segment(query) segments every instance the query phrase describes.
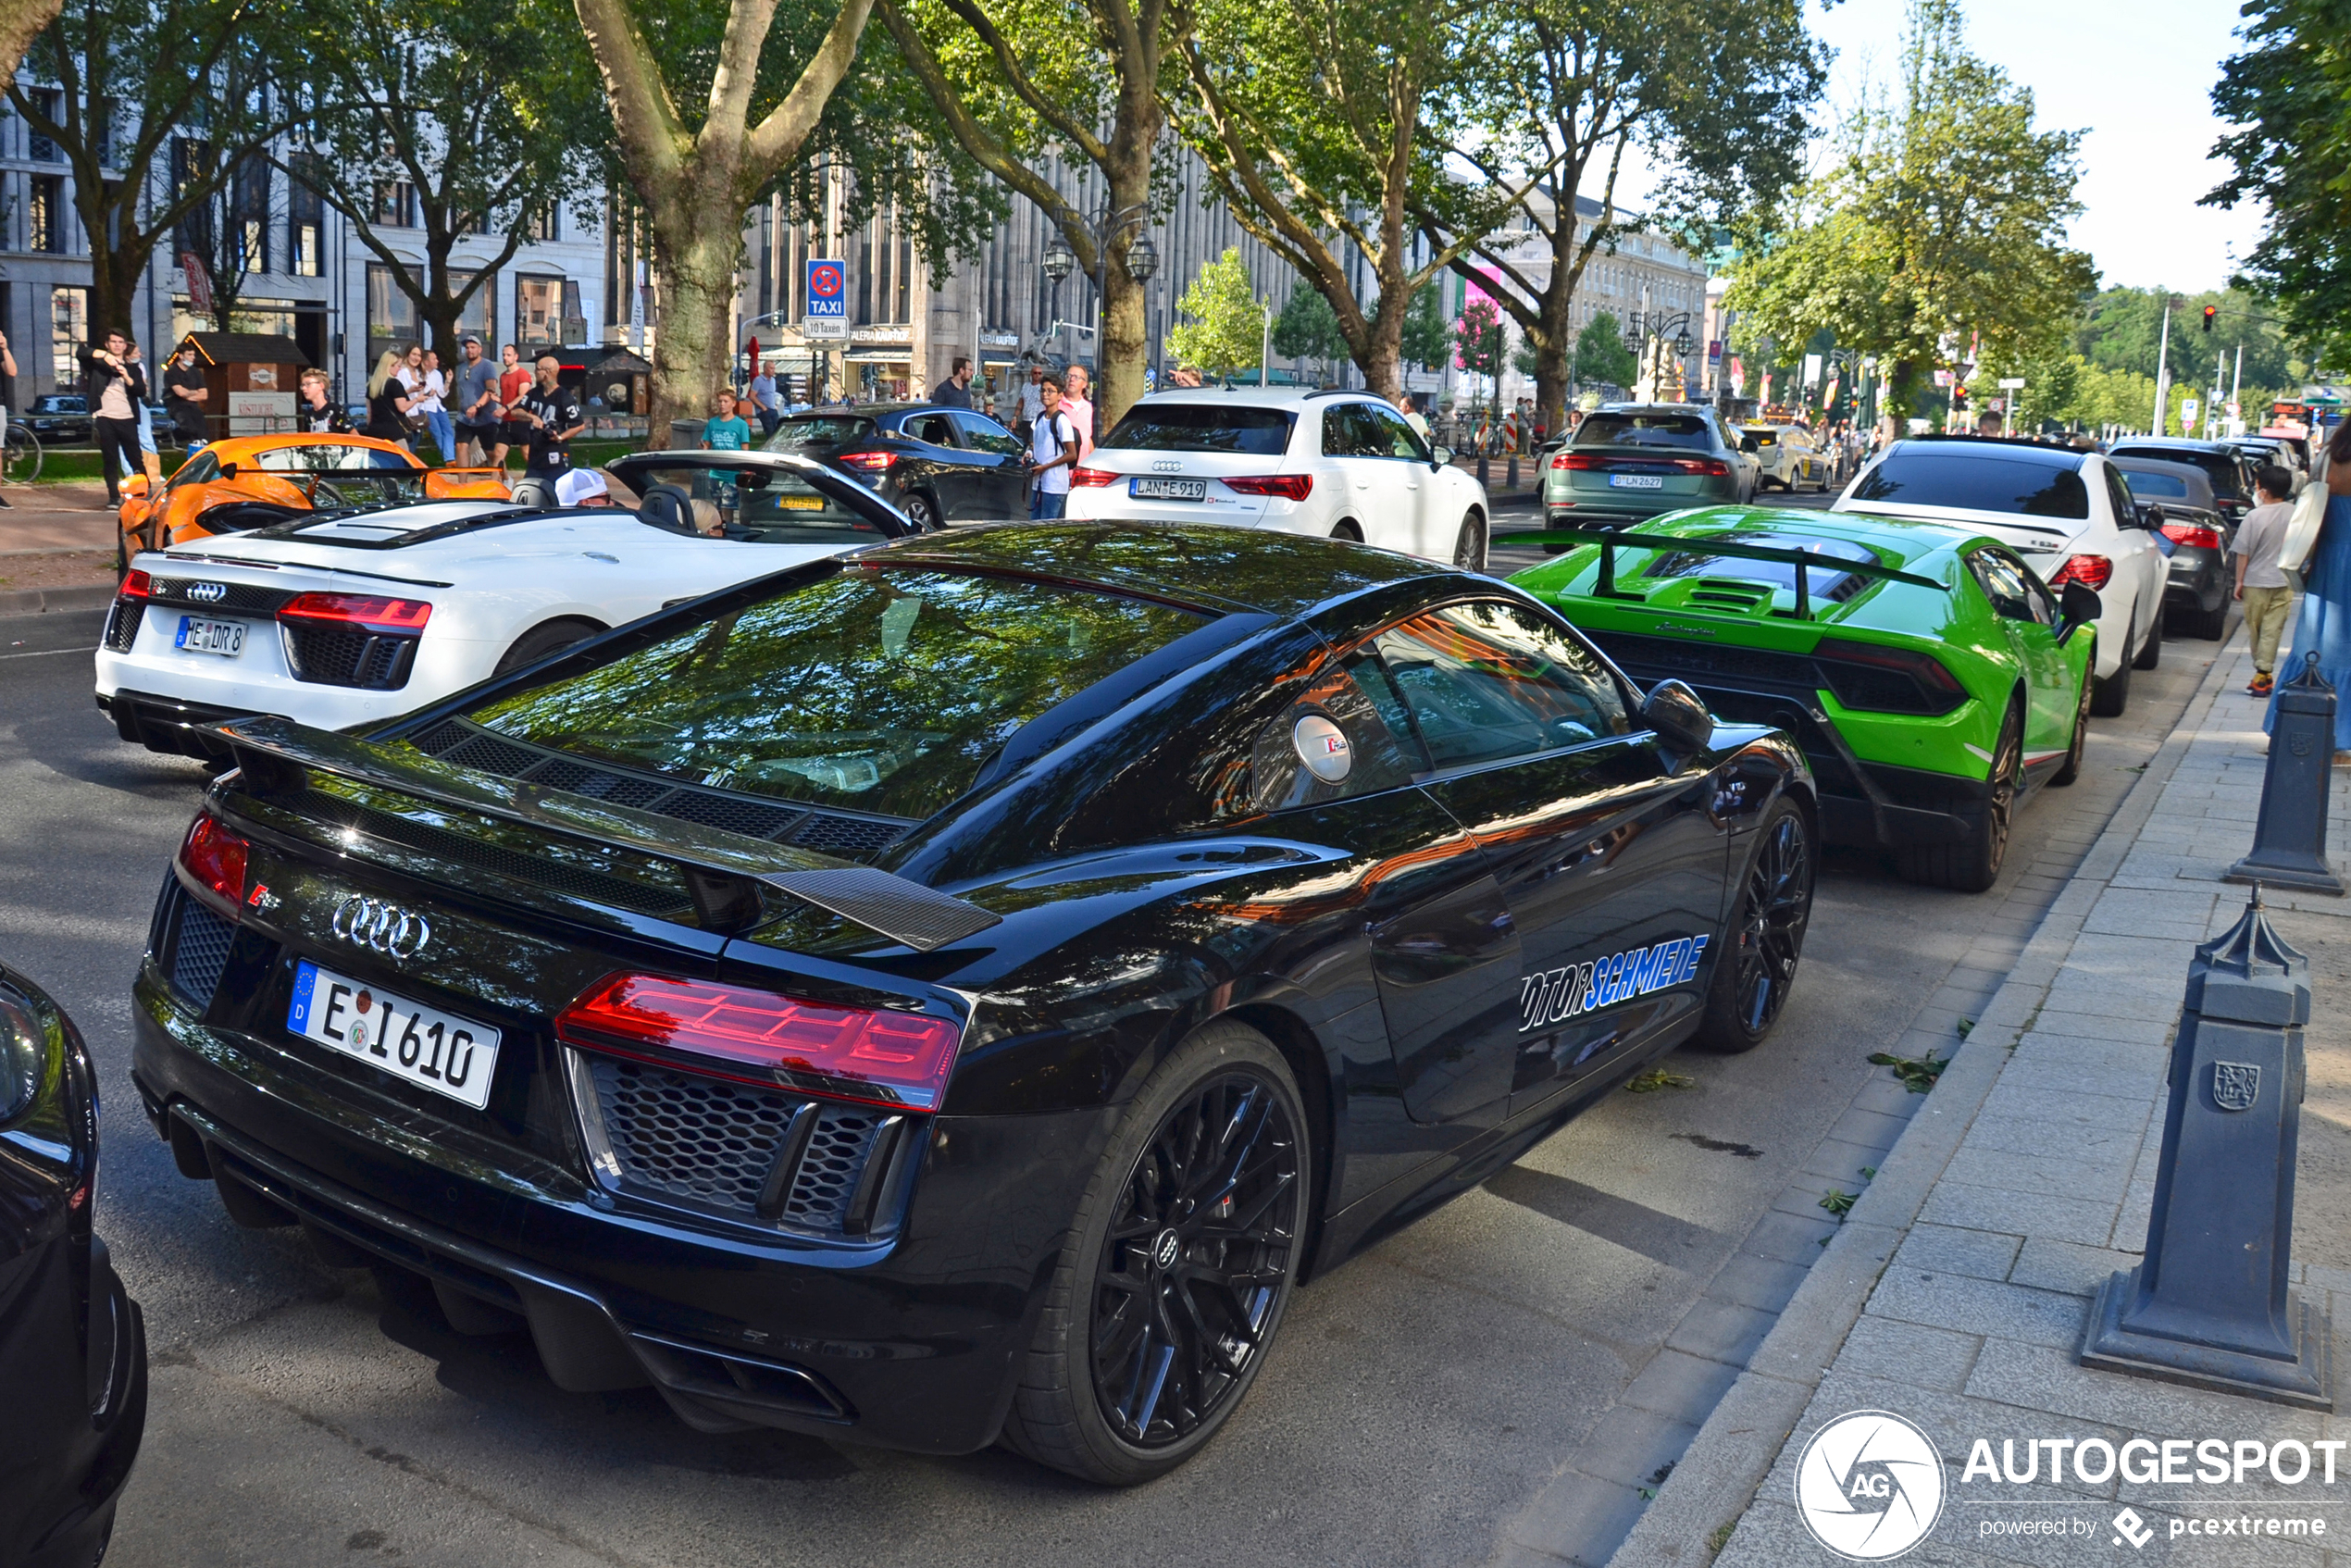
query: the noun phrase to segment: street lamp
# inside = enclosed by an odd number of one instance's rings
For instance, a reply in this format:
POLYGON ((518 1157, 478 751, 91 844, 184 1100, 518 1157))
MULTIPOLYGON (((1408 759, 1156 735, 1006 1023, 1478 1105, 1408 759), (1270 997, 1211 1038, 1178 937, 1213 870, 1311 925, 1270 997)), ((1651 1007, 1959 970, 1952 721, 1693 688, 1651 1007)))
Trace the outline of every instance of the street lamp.
POLYGON ((1056 233, 1042 258, 1042 269, 1050 280, 1057 288, 1076 268, 1076 257, 1065 240, 1056 233))
POLYGON ((1147 282, 1157 271, 1159 261, 1155 247, 1147 233, 1138 235, 1129 246, 1125 258, 1125 266, 1131 279, 1139 285, 1147 282))

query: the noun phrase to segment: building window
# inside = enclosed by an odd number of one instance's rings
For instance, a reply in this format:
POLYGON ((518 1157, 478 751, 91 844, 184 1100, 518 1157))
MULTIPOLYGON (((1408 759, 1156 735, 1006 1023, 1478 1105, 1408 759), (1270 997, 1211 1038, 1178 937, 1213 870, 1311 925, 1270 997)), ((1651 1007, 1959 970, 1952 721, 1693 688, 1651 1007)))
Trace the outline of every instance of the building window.
POLYGON ((561 342, 561 317, 565 280, 554 277, 518 276, 516 281, 516 342, 527 345, 553 345, 561 342))
POLYGON ((392 269, 381 264, 368 264, 367 274, 368 345, 366 370, 371 377, 378 358, 388 349, 403 350, 421 341, 414 302, 396 283, 392 269))
POLYGON ((526 221, 526 237, 533 242, 554 242, 560 238, 560 224, 559 208, 554 203, 530 213, 526 221))
MULTIPOLYGON (((174 200, 184 199, 190 188, 207 177, 211 154, 207 143, 189 138, 174 138, 171 150, 171 188, 174 200)), ((205 200, 190 206, 177 227, 176 248, 180 253, 208 259, 212 255, 212 203, 205 200)))
MULTIPOLYGON (((459 315, 457 328, 461 336, 469 333, 482 338, 488 358, 496 358, 496 317, 494 308, 497 286, 493 276, 475 292, 459 315)), ((459 292, 470 283, 476 275, 475 271, 451 268, 448 288, 453 295, 459 292)))
POLYGON ((78 384, 81 374, 77 354, 88 336, 88 289, 76 286, 53 286, 50 290, 50 309, 53 383, 56 388, 69 388, 78 384))
POLYGON ((52 253, 63 252, 64 217, 61 176, 33 176, 29 182, 29 197, 27 206, 26 250, 52 253))
POLYGON ((376 182, 373 224, 379 227, 415 227, 416 208, 415 189, 409 181, 380 180, 376 182))
POLYGON ((313 154, 296 154, 288 190, 288 269, 293 276, 315 277, 323 275, 320 252, 323 229, 323 203, 316 183, 327 178, 321 161, 313 154))
POLYGON ((272 196, 272 168, 263 156, 248 156, 236 171, 233 194, 243 271, 253 274, 265 274, 271 270, 267 228, 272 196))
MULTIPOLYGON (((62 111, 62 97, 60 89, 33 89, 28 95, 34 109, 52 123, 57 123, 62 111)), ((55 142, 48 136, 28 130, 27 156, 32 162, 59 163, 64 161, 55 142)))

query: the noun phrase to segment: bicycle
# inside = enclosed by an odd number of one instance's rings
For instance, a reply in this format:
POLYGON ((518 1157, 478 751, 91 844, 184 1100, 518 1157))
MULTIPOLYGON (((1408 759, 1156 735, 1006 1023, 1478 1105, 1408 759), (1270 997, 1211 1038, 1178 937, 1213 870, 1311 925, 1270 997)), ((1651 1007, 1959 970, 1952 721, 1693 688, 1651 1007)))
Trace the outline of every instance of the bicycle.
POLYGON ((0 430, 0 484, 31 484, 37 479, 42 468, 44 455, 40 442, 28 427, 0 408, 0 420, 5 420, 5 430, 0 430))

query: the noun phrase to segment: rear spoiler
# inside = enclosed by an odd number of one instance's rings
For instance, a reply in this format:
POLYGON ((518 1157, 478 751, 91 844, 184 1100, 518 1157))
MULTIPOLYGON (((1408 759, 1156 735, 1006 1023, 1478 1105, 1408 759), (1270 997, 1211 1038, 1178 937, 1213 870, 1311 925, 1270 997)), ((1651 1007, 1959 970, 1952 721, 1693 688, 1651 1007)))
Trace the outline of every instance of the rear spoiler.
POLYGON ((714 929, 740 931, 757 908, 743 882, 762 884, 925 953, 999 924, 1001 917, 970 902, 882 869, 641 811, 526 781, 470 774, 421 757, 412 761, 381 745, 269 716, 213 726, 230 748, 250 789, 264 796, 299 792, 312 772, 321 772, 470 812, 667 861, 684 868, 699 915, 714 929))
MULTIPOLYGON (((1679 549, 1735 558, 1761 560, 1872 577, 1948 592, 1947 583, 1889 566, 1874 560, 1860 561, 1803 550, 1755 545, 1711 538, 1656 535, 1597 529, 1555 529, 1493 535, 1492 544, 1546 545, 1554 544, 1598 544, 1601 548, 1600 566, 1591 597, 1620 599, 1638 599, 1616 590, 1614 551, 1621 546, 1658 550, 1679 549)), ((1788 615, 1795 619, 1810 619, 1808 571, 1795 572, 1795 604, 1788 615)))

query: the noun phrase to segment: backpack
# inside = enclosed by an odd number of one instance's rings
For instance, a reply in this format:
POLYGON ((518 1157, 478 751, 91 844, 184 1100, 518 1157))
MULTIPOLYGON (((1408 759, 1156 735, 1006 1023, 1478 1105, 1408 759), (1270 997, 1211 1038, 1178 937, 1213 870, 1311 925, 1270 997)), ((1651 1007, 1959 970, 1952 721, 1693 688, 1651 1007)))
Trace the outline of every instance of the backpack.
POLYGON ((2327 512, 2330 491, 2324 477, 2315 476, 2307 480, 2295 501, 2281 545, 2278 564, 2285 571, 2298 573, 2304 570, 2314 550, 2327 512))

